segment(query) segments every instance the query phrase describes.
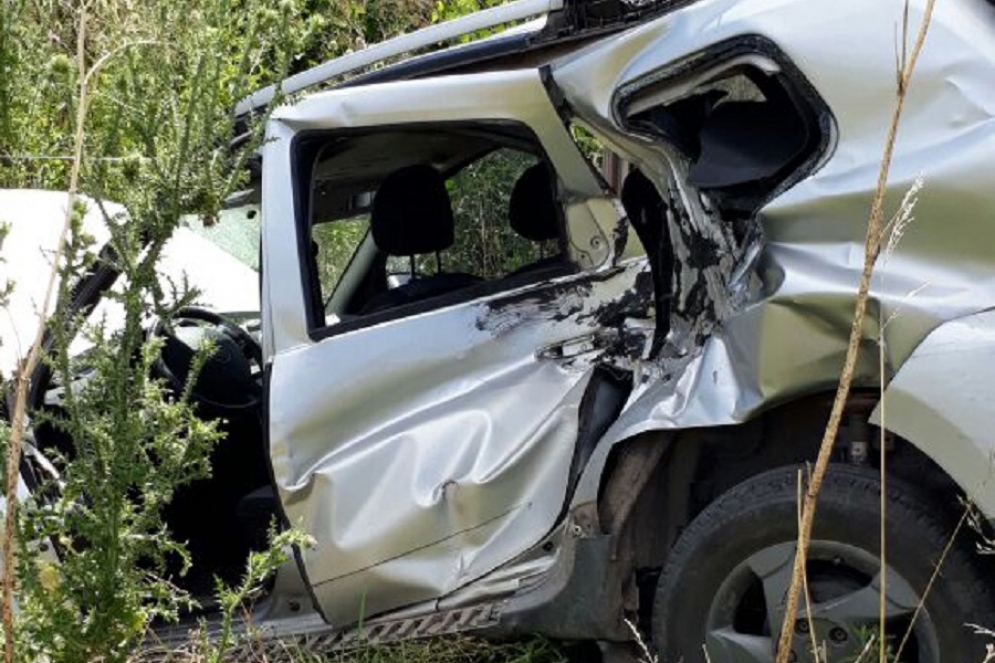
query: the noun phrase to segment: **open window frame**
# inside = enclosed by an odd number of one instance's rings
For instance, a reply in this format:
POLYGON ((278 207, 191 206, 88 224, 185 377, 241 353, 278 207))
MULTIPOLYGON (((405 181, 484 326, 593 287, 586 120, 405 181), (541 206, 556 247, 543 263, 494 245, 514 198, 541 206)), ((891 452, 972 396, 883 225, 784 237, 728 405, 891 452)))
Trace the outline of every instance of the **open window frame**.
MULTIPOLYGON (((451 306, 465 303, 577 273, 582 268, 571 259, 569 230, 561 197, 562 183, 555 164, 532 129, 524 123, 506 120, 454 121, 377 126, 358 128, 302 131, 293 138, 291 149, 297 243, 305 303, 308 335, 314 341, 451 306), (492 145, 485 149, 469 149, 462 157, 433 163, 419 159, 406 161, 402 156, 369 184, 379 185, 379 180, 394 170, 415 163, 431 163, 447 181, 465 168, 499 149, 509 148, 532 154, 555 174, 559 235, 557 242, 562 261, 535 271, 513 274, 467 286, 454 291, 329 323, 326 316, 326 301, 341 296, 335 291, 356 266, 360 252, 373 250, 377 254, 365 269, 376 269, 377 261, 388 256, 373 246, 369 229, 345 265, 342 276, 331 293, 321 293, 317 263, 312 248, 312 231, 315 211, 314 176, 317 161, 330 143, 375 135, 400 134, 423 135, 430 132, 436 134, 449 132, 453 134, 490 140, 492 145)), ((324 221, 331 223, 363 210, 343 208, 341 216, 324 221)), ((376 187, 367 186, 365 191, 374 191, 376 187)), ((369 271, 362 278, 371 276, 369 271)))
MULTIPOLYGON (((829 107, 803 73, 777 45, 762 35, 747 34, 717 43, 708 48, 667 64, 621 86, 614 94, 611 104, 614 117, 627 132, 654 141, 664 141, 677 151, 681 151, 666 134, 638 120, 654 108, 667 109, 700 95, 703 88, 741 77, 765 98, 772 94, 777 95, 784 111, 793 113, 801 141, 794 154, 768 173, 737 185, 696 187, 712 196, 720 206, 729 201, 745 215, 750 215, 812 173, 831 156, 837 137, 835 120, 829 107)), ((687 160, 692 168, 703 155, 699 154, 687 160)))

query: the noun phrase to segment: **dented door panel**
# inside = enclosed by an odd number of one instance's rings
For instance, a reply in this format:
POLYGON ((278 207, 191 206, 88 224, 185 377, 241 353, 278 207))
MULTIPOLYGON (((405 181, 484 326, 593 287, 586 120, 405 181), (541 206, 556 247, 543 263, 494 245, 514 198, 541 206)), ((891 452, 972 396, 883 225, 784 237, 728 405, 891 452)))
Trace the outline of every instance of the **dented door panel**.
POLYGON ((619 355, 617 328, 626 314, 647 315, 652 291, 633 296, 633 285, 647 269, 645 260, 616 265, 615 248, 600 229, 606 213, 599 184, 556 113, 536 70, 385 84, 369 90, 324 92, 277 111, 269 124, 264 149, 264 274, 282 274, 264 282, 265 351, 272 361, 268 404, 270 451, 279 496, 288 520, 313 535, 315 547, 300 551, 303 568, 325 619, 338 627, 405 605, 437 599, 494 570, 538 543, 554 528, 564 508, 581 400, 595 365, 619 355), (299 262, 293 186, 286 180, 295 136, 302 130, 389 126, 408 122, 506 120, 529 125, 539 138, 559 177, 572 258, 593 271, 582 272, 344 332, 313 336, 307 326, 299 262))
POLYGON ((575 276, 356 331, 283 353, 273 365, 271 392, 294 395, 274 402, 270 409, 271 457, 285 510, 290 521, 314 535, 317 546, 302 553, 309 581, 328 621, 339 626, 395 607, 440 597, 489 572, 535 544, 552 529, 565 504, 567 479, 577 433, 579 405, 593 367, 613 352, 611 335, 605 335, 606 324, 619 320, 618 302, 632 310, 631 284, 646 265, 638 262, 600 274, 575 276), (577 339, 596 339, 580 351, 556 355, 542 352, 554 346, 576 347, 577 339))

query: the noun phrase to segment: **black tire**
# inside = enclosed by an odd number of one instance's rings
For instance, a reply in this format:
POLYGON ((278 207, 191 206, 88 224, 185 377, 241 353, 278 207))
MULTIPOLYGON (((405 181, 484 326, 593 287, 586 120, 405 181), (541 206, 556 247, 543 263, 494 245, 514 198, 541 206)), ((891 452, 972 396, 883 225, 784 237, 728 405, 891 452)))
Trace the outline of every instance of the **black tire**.
MULTIPOLYGON (((772 661, 779 616, 764 595, 777 595, 784 572, 780 559, 785 548, 791 559, 797 530, 797 467, 789 467, 763 473, 729 490, 697 516, 683 533, 669 556, 658 583, 653 614, 654 638, 662 661, 691 663, 706 662, 703 643, 713 643, 707 654, 712 663, 761 659, 764 632, 772 661), (756 571, 776 567, 777 571, 756 571)), ((867 566, 879 555, 880 482, 875 471, 848 466, 833 466, 827 474, 818 504, 809 569, 809 582, 817 612, 837 620, 817 621, 817 631, 827 646, 829 662, 852 660, 876 625, 876 617, 867 623, 868 632, 856 627, 868 590, 876 591, 867 566), (846 605, 845 611, 819 606, 846 605), (830 631, 839 642, 830 642, 830 631)), ((969 534, 964 531, 952 547, 915 623, 915 634, 901 654, 902 663, 976 663, 985 659, 985 637, 975 635, 966 622, 995 627, 995 603, 990 585, 968 543, 969 534)), ((888 639, 894 649, 912 618, 908 607, 910 599, 917 605, 956 524, 929 506, 928 499, 909 486, 889 479, 887 525, 889 568, 886 596, 895 595, 895 640, 888 639)), ((809 661, 808 636, 799 635, 793 647, 795 661, 809 661)))

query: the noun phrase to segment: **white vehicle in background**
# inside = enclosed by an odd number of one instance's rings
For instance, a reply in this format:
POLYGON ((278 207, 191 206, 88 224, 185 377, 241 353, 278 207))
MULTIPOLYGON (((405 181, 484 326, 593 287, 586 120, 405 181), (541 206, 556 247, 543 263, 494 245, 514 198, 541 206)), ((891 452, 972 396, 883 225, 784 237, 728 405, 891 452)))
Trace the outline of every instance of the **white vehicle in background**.
MULTIPOLYGON (((0 283, 12 282, 15 286, 9 304, 0 314, 0 374, 9 377, 34 338, 51 268, 51 257, 65 222, 66 193, 40 190, 0 190, 0 222, 8 225, 8 232, 0 247, 0 283)), ((255 256, 258 230, 249 225, 239 234, 235 223, 226 223, 224 228, 206 228, 197 220, 191 218, 187 225, 178 229, 165 251, 159 268, 164 279, 180 285, 185 277, 201 291, 200 302, 206 307, 229 314, 251 314, 259 316, 259 288, 246 287, 247 283, 258 282, 258 260, 255 256)), ((78 199, 88 208, 83 220, 83 229, 94 238, 99 247, 110 238, 101 212, 93 202, 84 196, 78 199)), ((108 315, 112 329, 118 313, 108 299, 101 299, 95 311, 95 315, 108 315)), ((126 214, 120 205, 105 202, 104 208, 109 215, 126 214)))
MULTIPOLYGON (((884 375, 879 374, 872 328, 820 503, 808 569, 811 613, 783 614, 796 532, 797 469, 815 456, 844 355, 862 259, 864 230, 893 94, 895 29, 902 3, 798 0, 617 1, 521 0, 346 55, 283 82, 296 100, 271 115, 249 199, 258 202, 261 220, 243 215, 219 223, 251 238, 240 259, 251 262, 259 231, 260 271, 231 260, 231 278, 216 278, 217 241, 182 231, 177 254, 196 285, 211 287, 189 320, 214 328, 236 360, 207 369, 201 395, 232 422, 208 480, 174 504, 171 526, 192 548, 196 573, 186 582, 195 595, 239 570, 273 518, 303 527, 316 543, 284 566, 251 617, 264 636, 297 639, 318 652, 346 646, 358 637, 382 641, 469 631, 500 637, 532 633, 600 643, 607 657, 625 653, 633 622, 649 632, 663 660, 717 663, 770 662, 783 620, 798 620, 791 661, 811 660, 809 615, 829 663, 855 661, 880 610, 878 427, 885 429, 889 553, 884 604, 891 634, 911 633, 902 660, 929 663, 981 660, 984 645, 963 624, 995 622, 992 567, 957 538, 929 595, 925 591, 967 495, 987 522, 995 518, 995 491, 991 484, 995 421, 995 262, 990 243, 995 201, 995 6, 985 0, 938 3, 905 112, 888 192, 895 200, 925 170, 929 185, 900 249, 881 266, 870 304, 886 320, 884 375), (501 247, 478 254, 463 250, 480 231, 481 210, 462 196, 496 168, 506 176, 488 211, 506 220, 501 247), (575 138, 582 133, 609 147, 621 167, 612 183, 592 167, 575 138), (516 29, 474 41, 479 31, 511 24, 516 29), (882 380, 889 416, 879 418, 882 380)), ((170 348, 190 354, 205 336, 172 337, 161 364, 182 379, 170 348)), ((276 92, 268 87, 238 105, 241 117, 260 111, 276 92)), ((167 643, 185 638, 182 628, 158 634, 167 643)), ((45 385, 35 385, 35 407, 46 407, 45 385)), ((41 452, 58 441, 37 436, 41 452)), ((910 3, 914 24, 924 3, 910 3)))

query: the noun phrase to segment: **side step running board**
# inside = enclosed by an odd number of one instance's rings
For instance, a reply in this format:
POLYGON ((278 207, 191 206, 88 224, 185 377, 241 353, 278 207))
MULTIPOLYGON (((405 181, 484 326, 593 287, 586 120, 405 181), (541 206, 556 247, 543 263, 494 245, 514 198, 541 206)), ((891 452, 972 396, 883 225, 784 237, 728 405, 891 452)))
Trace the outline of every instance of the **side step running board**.
MULTIPOLYGON (((479 630, 497 625, 500 614, 499 603, 490 603, 433 613, 417 617, 372 619, 362 625, 338 631, 323 623, 319 624, 312 620, 302 620, 299 631, 292 628, 276 630, 263 625, 257 629, 240 624, 236 625, 234 638, 238 644, 225 657, 225 661, 267 660, 273 663, 291 663, 299 657, 294 656, 298 651, 313 654, 331 654, 370 646, 479 630)), ((130 659, 134 663, 162 663, 184 659, 183 654, 195 654, 204 643, 189 625, 185 627, 174 627, 149 638, 144 647, 130 659)), ((220 619, 216 618, 204 625, 207 641, 215 641, 220 632, 220 619)))

